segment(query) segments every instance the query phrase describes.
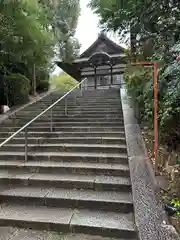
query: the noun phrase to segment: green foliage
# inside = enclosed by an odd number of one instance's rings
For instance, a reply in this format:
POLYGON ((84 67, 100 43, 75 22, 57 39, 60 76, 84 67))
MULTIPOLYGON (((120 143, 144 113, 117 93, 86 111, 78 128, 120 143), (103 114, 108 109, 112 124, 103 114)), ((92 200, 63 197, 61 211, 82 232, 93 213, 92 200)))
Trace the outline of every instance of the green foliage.
POLYGON ((44 0, 40 0, 41 3, 46 7, 47 11, 51 13, 50 15, 49 13, 49 19, 51 19, 51 23, 52 29, 57 40, 56 47, 59 56, 58 57, 62 60, 68 62, 70 62, 76 58, 79 53, 80 45, 78 41, 75 37, 76 27, 77 29, 78 20, 80 13, 80 0, 56 0, 50 1, 44 0))
POLYGON ((66 73, 62 73, 58 76, 53 76, 51 79, 51 84, 52 88, 53 88, 64 91, 68 91, 74 87, 77 83, 77 81, 75 80, 67 74, 66 73))
MULTIPOLYGON (((38 91, 48 89, 48 79, 43 75, 48 75, 52 68, 52 60, 58 55, 62 60, 71 61, 78 53, 80 46, 78 42, 74 37, 80 11, 79 4, 79 0, 73 0, 75 1, 68 0, 64 1, 60 0, 20 0, 16 1, 12 0, 0 0, 0 47, 0 73, 8 75, 12 73, 20 73, 28 78, 32 83, 34 76, 34 65, 36 69, 37 87, 38 91)), ((12 100, 13 104, 16 100, 12 100)))
POLYGON ((135 67, 129 66, 126 71, 125 74, 125 79, 127 86, 128 90, 132 96, 135 101, 137 101, 139 108, 139 112, 141 119, 148 120, 152 125, 152 118, 153 100, 152 102, 153 94, 153 78, 151 69, 142 67, 135 67))
POLYGON ((50 86, 49 80, 40 80, 40 82, 38 84, 36 89, 38 93, 44 92, 49 90, 49 86, 50 86))
POLYGON ((179 39, 180 35, 179 29, 180 25, 180 2, 176 0, 171 1, 167 0, 146 0, 148 1, 140 0, 121 0, 123 1, 115 0, 91 0, 89 5, 94 12, 99 16, 100 21, 100 25, 107 30, 111 30, 119 32, 120 34, 124 33, 131 32, 131 36, 138 42, 138 47, 137 51, 141 50, 140 46, 146 44, 146 40, 153 39, 154 59, 164 59, 168 58, 168 52, 172 45, 179 39))
MULTIPOLYGON (((176 62, 176 57, 180 55, 180 1, 175 0, 171 1, 167 0, 149 0, 145 1, 141 0, 91 0, 89 5, 94 12, 99 16, 100 21, 100 25, 108 31, 114 31, 120 34, 129 33, 130 40, 135 39, 136 45, 136 56, 141 60, 161 61, 159 72, 159 109, 158 113, 161 138, 167 137, 171 135, 176 135, 176 137, 180 138, 180 118, 179 120, 180 112, 180 62, 176 62), (148 50, 148 54, 144 53, 148 50)), ((133 68, 128 68, 126 72, 126 80, 128 89, 138 104, 140 113, 142 119, 148 121, 152 126, 153 122, 153 85, 152 68, 150 71, 144 68, 135 67, 133 68)))
POLYGON ((56 3, 55 15, 56 17, 55 24, 56 28, 61 30, 57 32, 59 53, 61 59, 66 62, 70 62, 76 58, 79 53, 80 45, 77 39, 74 37, 76 30, 80 13, 80 0, 68 0, 64 1, 60 1, 56 3))
POLYGON ((28 102, 29 99, 30 83, 29 79, 28 79, 24 76, 20 74, 10 74, 7 78, 7 82, 8 96, 9 106, 17 105, 22 104, 28 102))
POLYGON ((177 210, 177 215, 180 219, 180 199, 173 199, 171 202, 171 203, 178 211, 177 210))
MULTIPOLYGON (((42 65, 47 66, 50 60, 53 55, 53 37, 52 32, 48 30, 46 24, 46 20, 42 21, 41 14, 43 14, 43 10, 37 0, 30 1, 28 0, 24 1, 12 1, 8 4, 0 4, 1 9, 0 20, 0 30, 1 52, 0 50, 1 67, 4 68, 8 65, 9 62, 15 65, 18 63, 23 63, 27 66, 27 70, 30 66, 30 69, 35 61, 37 68, 42 65), (13 10, 16 9, 16 11, 13 10)), ((7 73, 10 69, 6 69, 7 73)))

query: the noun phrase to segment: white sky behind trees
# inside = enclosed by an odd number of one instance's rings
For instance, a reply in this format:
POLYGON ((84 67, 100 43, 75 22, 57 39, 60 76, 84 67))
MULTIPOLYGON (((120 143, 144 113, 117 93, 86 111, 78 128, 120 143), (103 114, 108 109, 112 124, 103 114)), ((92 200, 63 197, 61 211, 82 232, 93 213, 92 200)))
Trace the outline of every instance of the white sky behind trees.
MULTIPOLYGON (((87 49, 97 38, 99 33, 101 30, 98 26, 98 17, 94 14, 93 13, 90 8, 87 7, 88 4, 90 0, 80 0, 81 10, 81 16, 79 17, 79 21, 75 37, 78 38, 79 41, 81 45, 80 53, 81 53, 87 49)), ((119 38, 112 33, 108 33, 107 36, 112 40, 118 44, 124 46, 124 44, 120 44, 119 39, 119 38)), ((53 74, 57 74, 61 71, 59 67, 57 67, 54 72, 53 74)))
MULTIPOLYGON (((98 19, 97 15, 93 14, 93 13, 90 8, 87 7, 88 4, 90 0, 80 0, 81 10, 81 15, 79 19, 79 22, 76 33, 76 36, 81 44, 81 53, 85 50, 97 39, 98 35, 98 34, 101 30, 98 26, 98 19)), ((118 44, 120 43, 119 40, 119 38, 112 33, 109 33, 107 34, 109 38, 118 44)), ((123 44, 120 45, 124 46, 123 44)))

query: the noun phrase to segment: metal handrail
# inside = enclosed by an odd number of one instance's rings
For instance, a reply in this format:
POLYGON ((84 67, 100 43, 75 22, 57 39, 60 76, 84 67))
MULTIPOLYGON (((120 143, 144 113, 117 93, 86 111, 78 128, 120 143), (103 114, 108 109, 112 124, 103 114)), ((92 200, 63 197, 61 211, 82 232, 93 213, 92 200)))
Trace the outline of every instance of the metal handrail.
POLYGON ((52 118, 52 108, 62 100, 65 99, 65 114, 67 114, 67 98, 65 98, 77 88, 80 86, 81 86, 81 96, 82 94, 82 83, 88 79, 86 78, 81 81, 81 82, 76 85, 69 91, 56 101, 43 111, 26 124, 17 131, 4 141, 1 143, 0 144, 0 148, 2 147, 16 136, 21 132, 24 130, 25 130, 25 161, 29 160, 28 159, 28 148, 27 135, 28 133, 27 128, 39 118, 49 111, 50 109, 51 111, 51 117, 50 128, 52 133, 52 123, 53 125, 52 118))

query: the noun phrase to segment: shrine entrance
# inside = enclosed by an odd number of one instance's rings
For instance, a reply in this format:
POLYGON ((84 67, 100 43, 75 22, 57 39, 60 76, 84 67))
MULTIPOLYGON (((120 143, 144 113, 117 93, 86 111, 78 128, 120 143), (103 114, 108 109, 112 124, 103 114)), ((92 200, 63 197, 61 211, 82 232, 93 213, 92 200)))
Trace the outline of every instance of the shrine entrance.
POLYGON ((57 65, 64 71, 78 81, 82 81, 82 79, 87 78, 87 80, 81 87, 84 89, 99 89, 116 88, 120 88, 121 84, 123 81, 123 76, 126 65, 126 60, 125 49, 112 41, 103 33, 101 33, 93 44, 75 60, 71 63, 57 62, 57 65))

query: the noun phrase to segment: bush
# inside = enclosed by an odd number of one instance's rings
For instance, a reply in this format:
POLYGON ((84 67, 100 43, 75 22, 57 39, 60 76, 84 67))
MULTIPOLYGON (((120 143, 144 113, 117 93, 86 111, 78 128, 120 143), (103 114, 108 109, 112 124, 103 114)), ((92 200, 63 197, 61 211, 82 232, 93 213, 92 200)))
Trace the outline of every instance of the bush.
POLYGON ((50 86, 49 80, 41 80, 38 84, 36 90, 37 92, 42 93, 40 92, 45 92, 49 90, 49 86, 50 86))
MULTIPOLYGON (((158 98, 158 115, 160 136, 160 140, 164 142, 169 142, 172 138, 176 142, 180 142, 180 131, 179 133, 180 125, 180 88, 180 64, 175 60, 168 64, 164 64, 159 70, 159 76, 158 83, 159 87, 158 98)), ((125 79, 129 93, 138 105, 141 118, 140 120, 144 120, 148 123, 153 127, 154 109, 154 103, 153 88, 154 88, 152 72, 153 73, 152 68, 138 67, 128 67, 125 75, 125 79)))
POLYGON ((24 76, 25 75, 17 74, 12 74, 8 75, 6 83, 7 85, 8 99, 8 103, 10 107, 14 105, 17 105, 26 103, 29 101, 30 83, 29 79, 24 76))
POLYGON ((62 73, 58 76, 53 76, 51 79, 51 87, 56 89, 59 90, 64 91, 68 91, 74 87, 77 83, 77 81, 67 74, 66 73, 62 73))
POLYGON ((136 104, 138 105, 139 115, 140 120, 146 120, 152 123, 153 107, 153 80, 152 69, 141 67, 135 67, 129 66, 126 71, 125 74, 125 79, 127 87, 129 93, 132 97, 136 106, 136 104))

